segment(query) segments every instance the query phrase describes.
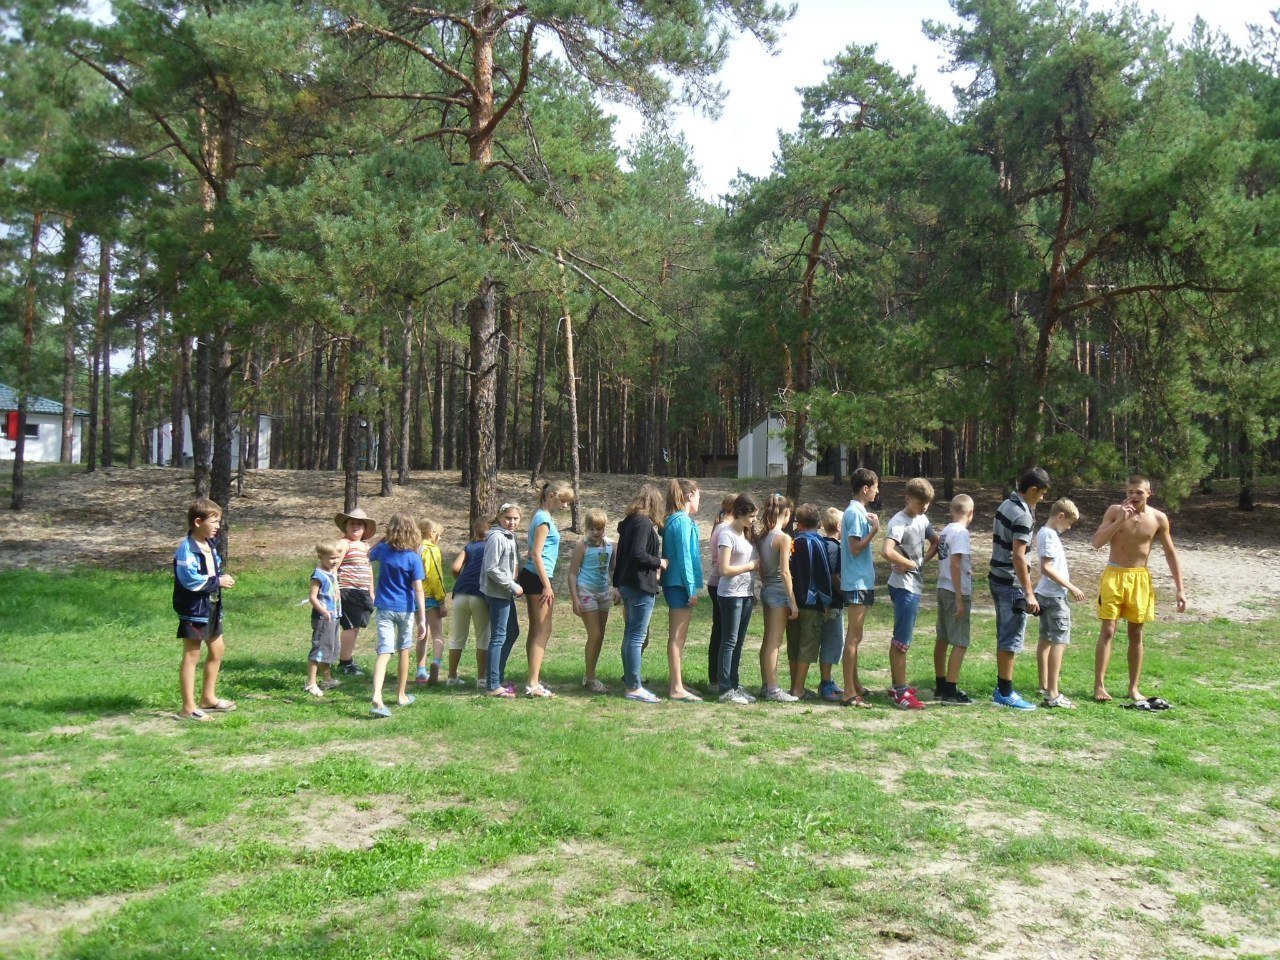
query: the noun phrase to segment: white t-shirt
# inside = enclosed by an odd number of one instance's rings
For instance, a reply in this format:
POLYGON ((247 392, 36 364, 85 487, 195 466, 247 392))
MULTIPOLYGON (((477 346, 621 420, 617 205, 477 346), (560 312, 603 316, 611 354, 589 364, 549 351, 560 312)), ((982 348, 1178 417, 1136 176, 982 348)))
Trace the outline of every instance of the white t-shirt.
POLYGON ((1066 598, 1067 589, 1044 575, 1043 566, 1046 560, 1052 561, 1056 572, 1064 579, 1070 580, 1065 552, 1058 533, 1046 525, 1037 532, 1035 538, 1035 546, 1037 557, 1041 565, 1041 577, 1034 590, 1035 595, 1056 598, 1066 598))
POLYGON ((971 553, 970 536, 967 526, 959 522, 952 522, 945 527, 940 535, 938 554, 940 564, 937 589, 956 592, 951 573, 952 565, 950 561, 953 555, 961 555, 961 595, 967 597, 972 595, 971 553))
MULTIPOLYGON (((739 567, 747 564, 752 560, 754 547, 746 537, 735 530, 732 525, 725 525, 716 539, 715 549, 718 556, 721 547, 728 546, 730 550, 730 566, 739 567)), ((752 575, 750 571, 731 576, 721 572, 717 593, 723 597, 748 597, 752 595, 752 575)))
POLYGON ((899 553, 918 564, 914 572, 902 573, 891 572, 887 582, 889 586, 905 589, 916 594, 923 594, 923 580, 922 569, 926 543, 932 530, 931 526, 926 515, 922 514, 912 517, 904 510, 898 513, 890 520, 886 533, 886 539, 897 541, 899 553))

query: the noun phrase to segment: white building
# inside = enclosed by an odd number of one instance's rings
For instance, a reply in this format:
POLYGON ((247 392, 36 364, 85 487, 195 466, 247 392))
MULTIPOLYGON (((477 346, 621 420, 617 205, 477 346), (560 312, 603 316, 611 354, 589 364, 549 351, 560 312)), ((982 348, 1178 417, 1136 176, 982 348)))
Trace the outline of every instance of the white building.
MULTIPOLYGON (((63 406, 60 402, 33 395, 29 399, 25 431, 24 462, 59 462, 62 443, 62 422, 63 406)), ((16 437, 9 434, 15 428, 19 397, 17 391, 6 385, 0 383, 0 459, 13 459, 16 451, 16 437)), ((74 413, 72 438, 73 442, 71 460, 78 463, 81 456, 81 439, 88 412, 76 409, 74 413)))
MULTIPOLYGON (((784 438, 785 425, 783 419, 778 414, 770 414, 759 422, 747 433, 742 436, 738 445, 738 478, 747 479, 786 476, 786 446, 784 438)), ((806 457, 802 471, 802 476, 816 476, 816 461, 806 457)))
MULTIPOLYGON (((165 418, 151 433, 152 463, 167 465, 171 462, 173 443, 172 420, 165 418)), ((261 414, 258 418, 258 450, 257 463, 248 464, 250 469, 267 469, 271 467, 270 459, 272 428, 272 417, 261 414)), ((189 463, 194 458, 192 436, 189 415, 183 414, 183 463, 189 463)), ((233 428, 232 445, 232 469, 239 469, 241 438, 239 425, 233 428)))

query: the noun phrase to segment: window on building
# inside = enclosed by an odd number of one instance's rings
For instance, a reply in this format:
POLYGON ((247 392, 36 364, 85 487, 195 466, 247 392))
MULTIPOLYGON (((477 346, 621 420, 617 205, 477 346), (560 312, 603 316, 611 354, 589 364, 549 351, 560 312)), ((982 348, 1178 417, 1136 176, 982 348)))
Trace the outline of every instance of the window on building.
POLYGON ((34 438, 38 439, 39 435, 39 424, 29 422, 25 424, 25 436, 28 438, 34 438))

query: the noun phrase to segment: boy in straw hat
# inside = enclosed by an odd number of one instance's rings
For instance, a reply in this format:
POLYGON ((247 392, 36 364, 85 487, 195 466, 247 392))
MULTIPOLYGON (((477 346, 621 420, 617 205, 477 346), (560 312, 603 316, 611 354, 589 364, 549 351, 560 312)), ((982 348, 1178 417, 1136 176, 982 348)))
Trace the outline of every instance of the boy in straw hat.
POLYGON ((356 508, 348 512, 340 512, 334 517, 336 526, 342 531, 343 539, 337 541, 343 553, 337 570, 337 578, 341 596, 341 612, 340 623, 342 630, 340 642, 339 667, 345 675, 362 676, 363 672, 353 659, 359 630, 367 626, 375 606, 375 589, 369 557, 369 541, 375 534, 378 524, 361 509, 356 508))

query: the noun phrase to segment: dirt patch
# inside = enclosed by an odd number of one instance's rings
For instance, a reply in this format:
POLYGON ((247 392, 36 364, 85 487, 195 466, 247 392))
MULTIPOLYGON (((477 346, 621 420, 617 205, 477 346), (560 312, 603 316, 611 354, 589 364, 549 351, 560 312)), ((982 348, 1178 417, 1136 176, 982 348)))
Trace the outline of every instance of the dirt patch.
POLYGON ((31 735, 35 737, 82 737, 94 740, 111 740, 131 735, 144 736, 174 736, 180 733, 184 722, 178 713, 164 711, 148 711, 142 712, 101 716, 81 725, 58 725, 42 731, 34 731, 31 735))
MULTIPOLYGON (((60 569, 77 564, 119 569, 164 569, 183 530, 185 508, 193 493, 188 472, 159 467, 43 475, 29 490, 27 510, 0 512, 0 568, 60 569), (84 518, 92 518, 89 535, 84 518)), ((1188 589, 1192 617, 1256 620, 1275 615, 1280 599, 1280 507, 1267 501, 1251 514, 1236 511, 1231 493, 1196 493, 1171 518, 1188 589)), ((244 494, 236 498, 229 513, 232 559, 305 558, 317 538, 334 534, 331 518, 343 504, 343 477, 327 472, 268 470, 247 473, 244 494)), ((437 519, 445 528, 441 546, 449 557, 466 541, 468 496, 456 472, 417 471, 388 498, 374 496, 380 481, 374 473, 361 474, 362 506, 379 520, 399 510, 437 519)), ((1084 519, 1064 540, 1074 579, 1090 594, 1105 564, 1106 554, 1090 549, 1088 538, 1117 490, 1073 490, 1084 519)), ((581 479, 582 502, 607 509, 613 527, 638 485, 653 477, 589 474, 581 479)), ((1002 496, 1000 489, 959 481, 956 488, 975 497, 975 566, 985 570, 990 548, 990 520, 1002 496)), ((727 493, 749 491, 761 496, 778 488, 780 479, 746 482, 709 478, 701 480, 705 507, 698 521, 704 537, 709 536, 714 505, 727 493)), ((820 504, 844 506, 848 490, 821 477, 806 479, 801 498, 820 504)), ((498 497, 531 506, 534 496, 525 473, 500 473, 498 497)), ((1166 565, 1157 548, 1151 561, 1164 615, 1171 613, 1172 591, 1166 565)), ((902 500, 903 480, 887 479, 881 485, 885 516, 897 509, 902 500)), ((946 522, 945 504, 937 503, 929 513, 937 526, 946 522)), ((977 606, 990 605, 984 590, 978 590, 977 606)), ((568 535, 563 548, 569 549, 577 535, 568 535)))
POLYGON ((24 905, 0 919, 0 954, 7 952, 7 948, 21 947, 37 958, 50 957, 57 951, 61 937, 67 931, 82 927, 105 916, 115 913, 130 901, 152 896, 156 891, 149 891, 110 895, 40 907, 24 905))
POLYGON ((321 794, 315 791, 302 791, 287 799, 288 808, 275 817, 268 811, 257 810, 235 813, 213 825, 183 828, 183 835, 195 843, 220 848, 248 839, 299 847, 310 850, 332 848, 347 851, 373 848, 381 834, 405 826, 409 813, 450 806, 448 801, 408 803, 402 796, 388 794, 364 796, 358 799, 321 794))
POLYGON ((289 747, 276 749, 269 752, 227 756, 217 754, 219 768, 226 771, 267 769, 275 767, 307 765, 336 756, 358 755, 368 758, 373 765, 391 767, 407 763, 430 766, 448 760, 448 751, 443 745, 426 744, 409 737, 395 737, 369 740, 335 740, 302 747, 289 747))

